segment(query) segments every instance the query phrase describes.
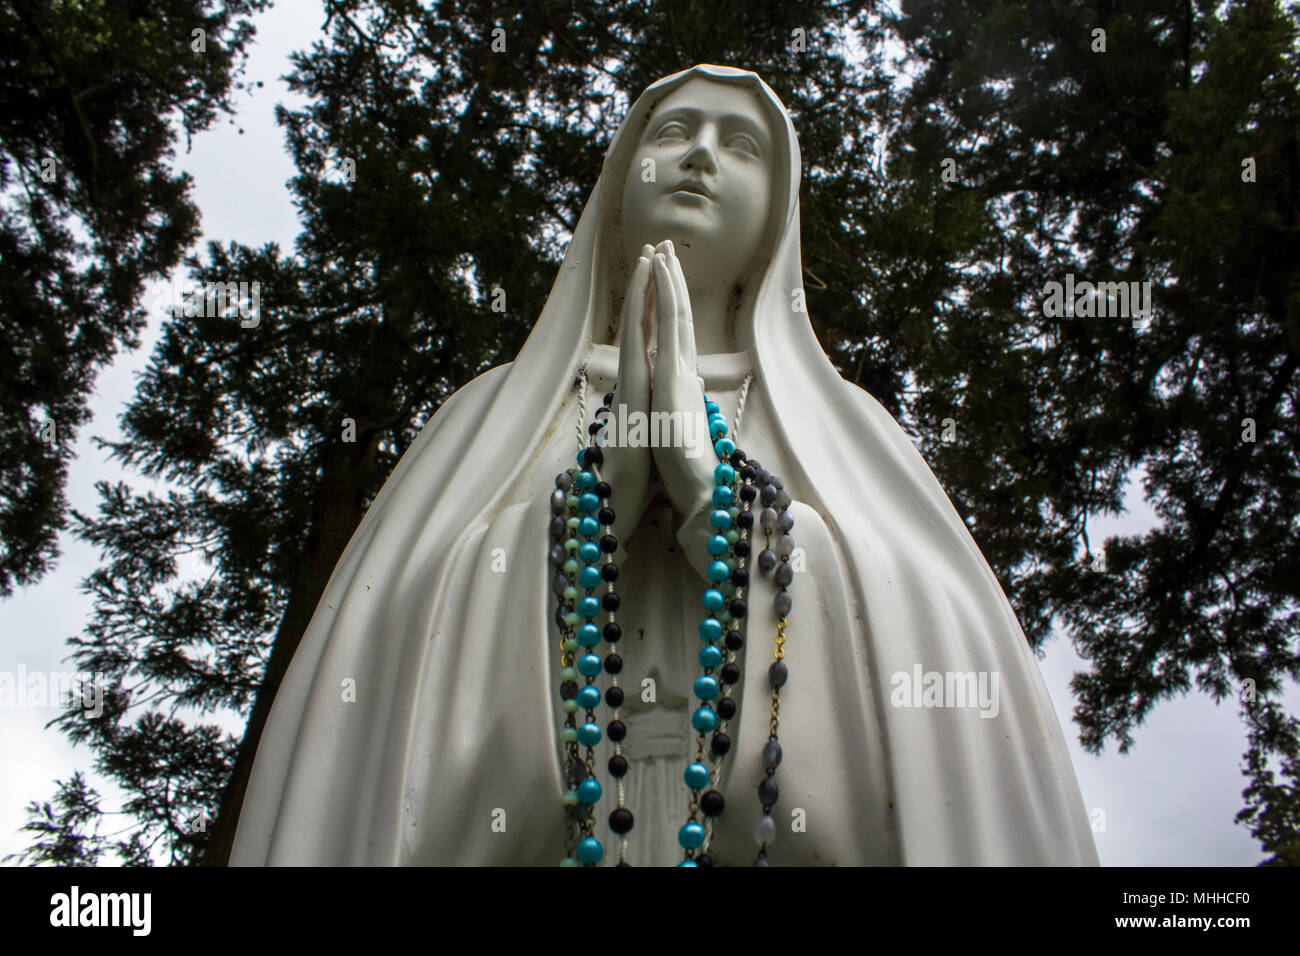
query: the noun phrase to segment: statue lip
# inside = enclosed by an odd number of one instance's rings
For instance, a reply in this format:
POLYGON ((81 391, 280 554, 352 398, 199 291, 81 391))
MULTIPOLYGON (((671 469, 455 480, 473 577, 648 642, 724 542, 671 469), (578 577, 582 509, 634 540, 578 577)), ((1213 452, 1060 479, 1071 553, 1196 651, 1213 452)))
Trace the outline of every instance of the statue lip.
POLYGON ((687 179, 679 182, 670 192, 687 192, 703 196, 710 199, 716 198, 712 192, 699 181, 687 179))

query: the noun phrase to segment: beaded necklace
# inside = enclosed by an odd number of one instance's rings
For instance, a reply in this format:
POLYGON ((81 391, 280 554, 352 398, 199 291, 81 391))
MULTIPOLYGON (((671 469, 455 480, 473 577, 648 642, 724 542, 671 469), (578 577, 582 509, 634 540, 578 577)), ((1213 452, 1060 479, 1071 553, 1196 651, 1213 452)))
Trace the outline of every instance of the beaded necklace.
MULTIPOLYGON (((772 693, 768 737, 761 754, 764 775, 757 787, 762 813, 753 829, 758 848, 753 866, 767 866, 767 848, 775 841, 776 827, 770 811, 780 796, 774 774, 783 757, 778 737, 780 690, 789 677, 784 648, 786 619, 792 607, 788 589, 793 580, 790 496, 780 479, 736 448, 719 405, 704 397, 710 437, 719 462, 715 468, 710 523, 716 533, 706 542, 710 559, 702 607, 709 613, 699 624, 701 674, 692 687, 699 704, 690 717, 696 736, 696 754, 683 775, 690 795, 687 820, 676 836, 685 856, 679 866, 713 866, 708 849, 715 823, 727 805, 717 783, 732 742, 725 729, 739 708, 731 690, 743 677, 737 656, 745 644, 749 566, 755 502, 762 506, 758 519, 766 544, 755 560, 760 574, 774 573, 776 630, 773 660, 768 673, 772 693), (772 534, 780 534, 775 551, 772 547, 772 534)), ((619 838, 618 866, 627 866, 627 836, 635 821, 625 802, 624 779, 630 766, 621 749, 627 730, 620 713, 625 697, 618 681, 624 662, 615 649, 623 630, 614 617, 621 601, 613 586, 621 574, 612 557, 619 544, 613 532, 612 486, 601 477, 603 436, 615 393, 609 392, 584 434, 586 369, 579 372, 580 387, 577 465, 556 476, 551 499, 550 560, 556 571, 552 587, 557 600, 555 620, 560 636, 560 695, 566 716, 560 737, 564 757, 566 836, 565 866, 598 865, 605 849, 594 836, 595 806, 604 793, 595 773, 595 747, 603 737, 595 712, 603 697, 595 681, 602 671, 611 675, 603 699, 613 713, 604 729, 614 747, 606 770, 616 782, 617 804, 610 814, 609 827, 619 838), (603 659, 595 650, 603 640, 609 646, 603 659), (602 611, 608 616, 602 628, 595 623, 602 611)), ((731 434, 737 436, 751 374, 743 383, 731 434)))

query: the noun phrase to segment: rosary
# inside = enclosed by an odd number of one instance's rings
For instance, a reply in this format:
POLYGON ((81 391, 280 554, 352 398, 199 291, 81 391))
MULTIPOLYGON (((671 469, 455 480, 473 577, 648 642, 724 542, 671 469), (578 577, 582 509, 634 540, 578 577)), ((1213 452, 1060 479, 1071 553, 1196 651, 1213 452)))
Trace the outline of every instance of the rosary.
MULTIPOLYGON (((715 787, 732 741, 725 730, 738 711, 733 689, 743 677, 737 654, 745 647, 746 589, 756 499, 762 508, 757 518, 766 540, 756 560, 759 573, 774 575, 776 628, 774 657, 768 672, 771 694, 769 736, 760 754, 765 774, 756 788, 762 812, 753 829, 758 848, 753 866, 769 866, 765 853, 777 834, 771 811, 780 794, 774 775, 783 757, 778 737, 780 690, 789 677, 784 652, 786 618, 791 608, 791 497, 780 478, 737 449, 717 404, 703 396, 716 458, 710 524, 716 533, 707 541, 709 586, 703 593, 698 662, 703 672, 692 685, 698 704, 689 721, 696 734, 696 754, 683 775, 690 794, 687 819, 676 835, 685 856, 679 866, 713 866, 708 849, 715 821, 726 809, 723 794, 715 787), (773 551, 772 535, 780 535, 773 551)), ((612 531, 616 513, 609 503, 614 490, 602 477, 603 452, 598 441, 615 397, 611 390, 583 436, 580 424, 577 466, 557 475, 551 497, 550 560, 556 571, 552 587, 557 599, 555 619, 560 635, 560 693, 566 717, 560 736, 567 789, 562 796, 567 828, 567 851, 562 866, 596 866, 606 851, 594 834, 596 806, 604 792, 595 772, 595 747, 606 733, 615 750, 606 769, 616 783, 617 805, 609 814, 609 829, 620 837, 619 866, 627 866, 627 838, 635 819, 625 804, 624 778, 630 766, 620 746, 628 731, 620 716, 625 694, 617 682, 624 662, 615 649, 623 630, 614 617, 621 601, 614 587, 620 572, 612 557, 619 544, 612 531), (603 730, 596 713, 603 697, 595 681, 603 670, 611 676, 603 700, 612 713, 603 730), (603 658, 596 650, 603 640, 609 647, 603 658)), ((581 373, 580 417, 585 418, 586 370, 581 373)), ((733 434, 737 434, 749 378, 743 386, 733 434)))

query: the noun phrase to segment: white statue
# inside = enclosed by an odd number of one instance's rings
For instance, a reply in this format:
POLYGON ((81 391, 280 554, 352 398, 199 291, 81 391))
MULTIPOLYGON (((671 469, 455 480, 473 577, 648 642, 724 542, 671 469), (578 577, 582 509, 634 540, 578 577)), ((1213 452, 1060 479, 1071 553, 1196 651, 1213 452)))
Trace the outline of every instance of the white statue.
MULTIPOLYGON (((871 396, 841 378, 818 345, 803 305, 798 202, 800 158, 793 126, 775 94, 752 72, 699 65, 655 83, 636 101, 613 141, 544 309, 516 361, 480 375, 445 403, 399 462, 342 556, 280 689, 260 744, 232 853, 232 864, 559 864, 565 853, 559 652, 548 528, 555 475, 571 467, 601 396, 613 389, 627 411, 699 411, 702 386, 732 424, 745 395, 736 445, 786 482, 798 546, 785 648, 790 675, 780 700, 780 788, 767 860, 773 865, 1097 864, 1088 817, 1047 692, 1011 607, 959 516, 902 429, 871 396)), ((695 749, 690 722, 708 538, 713 449, 606 447, 620 575, 627 805, 636 819, 626 846, 630 865, 676 865, 689 796, 682 774, 695 749)), ((727 798, 706 850, 716 866, 754 861, 761 752, 768 738, 774 619, 772 578, 753 579, 732 743, 716 785, 727 798)), ((611 744, 604 738, 594 765, 605 791, 594 812, 606 866, 619 862, 619 843, 606 822, 617 798, 605 769, 611 744)))

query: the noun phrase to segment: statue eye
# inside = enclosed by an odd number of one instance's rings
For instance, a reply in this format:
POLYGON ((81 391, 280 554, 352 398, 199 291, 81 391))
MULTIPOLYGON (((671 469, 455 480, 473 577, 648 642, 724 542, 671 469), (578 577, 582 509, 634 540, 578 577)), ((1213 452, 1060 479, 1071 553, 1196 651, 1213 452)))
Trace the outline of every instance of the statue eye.
POLYGON ((732 137, 727 143, 728 147, 745 152, 756 157, 760 155, 760 149, 756 141, 751 136, 741 133, 732 137))
POLYGON ((672 139, 679 140, 687 138, 688 132, 684 124, 677 121, 671 121, 662 125, 657 134, 656 140, 672 139))

